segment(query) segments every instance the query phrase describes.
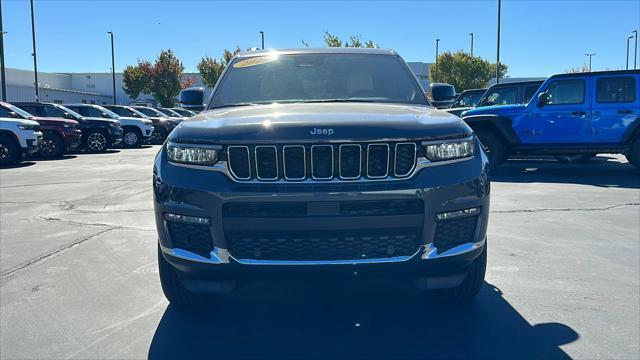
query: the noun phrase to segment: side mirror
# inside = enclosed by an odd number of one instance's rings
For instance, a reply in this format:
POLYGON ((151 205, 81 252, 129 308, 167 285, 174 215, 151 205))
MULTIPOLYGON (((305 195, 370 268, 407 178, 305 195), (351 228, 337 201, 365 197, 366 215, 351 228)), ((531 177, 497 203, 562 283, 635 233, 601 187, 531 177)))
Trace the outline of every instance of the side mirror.
POLYGON ((8 114, 8 117, 13 118, 20 118, 20 117, 16 112, 12 111, 11 110, 8 114))
POLYGON ((538 107, 542 107, 547 104, 549 103, 549 96, 547 92, 543 92, 539 94, 538 93, 537 101, 537 105, 538 107))
POLYGON ((66 112, 64 112, 63 117, 67 119, 74 119, 74 117, 70 114, 66 112))
POLYGON ((104 118, 110 118, 108 114, 106 113, 101 113, 101 117, 104 118))

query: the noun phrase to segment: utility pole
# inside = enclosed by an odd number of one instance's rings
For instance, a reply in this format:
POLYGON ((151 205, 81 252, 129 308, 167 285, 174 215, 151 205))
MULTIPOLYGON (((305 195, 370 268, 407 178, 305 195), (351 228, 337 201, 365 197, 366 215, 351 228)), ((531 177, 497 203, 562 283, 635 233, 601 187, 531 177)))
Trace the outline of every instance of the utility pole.
POLYGON ((588 71, 591 72, 592 70, 592 56, 594 56, 597 54, 595 53, 587 53, 584 55, 588 56, 589 60, 589 62, 588 71))
POLYGON ((500 61, 500 44, 501 22, 501 0, 498 0, 498 10, 497 31, 497 51, 496 72, 496 83, 499 83, 500 77, 499 69, 500 61))
POLYGON ((436 39, 436 51, 435 64, 434 79, 436 83, 438 80, 438 62, 439 48, 439 44, 440 38, 436 39))
POLYGON ((2 96, 1 99, 3 101, 7 101, 6 88, 5 61, 4 54, 4 37, 5 33, 3 29, 2 16, 2 0, 0 0, 0 79, 2 96))
POLYGON ((627 37, 626 48, 626 70, 630 69, 629 68, 629 40, 635 37, 632 35, 631 35, 627 37))
POLYGON ((635 31, 631 31, 635 34, 635 38, 634 55, 634 69, 636 69, 637 64, 638 46, 638 30, 633 30, 635 31))
POLYGON ((470 53, 471 57, 473 57, 474 43, 474 33, 472 32, 470 33, 469 33, 471 40, 471 48, 470 53))
POLYGON ((261 37, 261 49, 264 50, 264 31, 260 31, 261 37))
POLYGON ((110 35, 111 45, 111 50, 112 70, 112 75, 113 95, 113 105, 117 105, 116 99, 115 70, 114 46, 114 36, 113 32, 109 31, 108 34, 110 35))
POLYGON ((31 19, 32 35, 32 43, 33 53, 32 53, 34 65, 35 90, 35 98, 36 102, 40 102, 39 93, 38 75, 37 66, 36 41, 35 30, 34 10, 33 1, 34 0, 30 0, 31 19))

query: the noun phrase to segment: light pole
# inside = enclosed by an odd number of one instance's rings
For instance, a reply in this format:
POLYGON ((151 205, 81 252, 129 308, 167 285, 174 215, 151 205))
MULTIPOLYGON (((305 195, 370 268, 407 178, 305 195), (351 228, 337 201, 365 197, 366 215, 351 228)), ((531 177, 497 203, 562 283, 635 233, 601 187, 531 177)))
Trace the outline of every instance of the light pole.
POLYGON ((471 48, 470 53, 471 57, 473 57, 474 41, 474 33, 472 32, 470 33, 469 33, 471 40, 471 48))
POLYGON ((638 46, 638 30, 633 30, 635 31, 632 31, 635 35, 634 55, 634 69, 636 69, 637 64, 638 46))
POLYGON ((260 31, 261 39, 261 49, 264 50, 264 32, 262 31, 260 31))
POLYGON ((629 40, 635 37, 632 35, 630 36, 628 36, 626 46, 626 70, 630 69, 629 68, 629 40))
POLYGON ((588 71, 591 72, 592 68, 592 56, 594 56, 597 54, 595 53, 586 53, 585 55, 589 57, 589 62, 588 71))
POLYGON ((2 17, 2 0, 0 0, 0 77, 2 97, 1 96, 2 101, 6 101, 6 82, 4 53, 4 39, 5 31, 3 30, 2 17))
POLYGON ((500 44, 501 22, 501 0, 498 0, 498 10, 497 31, 497 51, 496 72, 496 83, 499 83, 500 75, 499 71, 500 59, 500 44))
POLYGON ((35 90, 35 98, 36 102, 39 102, 39 90, 38 77, 37 64, 36 43, 35 28, 34 11, 33 0, 30 0, 31 21, 32 33, 32 47, 33 51, 32 53, 34 65, 35 90))
POLYGON ((435 66, 434 79, 436 83, 438 80, 438 62, 439 48, 439 44, 440 38, 436 39, 436 49, 435 66))
POLYGON ((109 31, 108 34, 110 35, 111 45, 111 50, 112 70, 112 76, 113 96, 113 105, 117 105, 116 99, 115 70, 114 46, 114 36, 113 32, 109 31))

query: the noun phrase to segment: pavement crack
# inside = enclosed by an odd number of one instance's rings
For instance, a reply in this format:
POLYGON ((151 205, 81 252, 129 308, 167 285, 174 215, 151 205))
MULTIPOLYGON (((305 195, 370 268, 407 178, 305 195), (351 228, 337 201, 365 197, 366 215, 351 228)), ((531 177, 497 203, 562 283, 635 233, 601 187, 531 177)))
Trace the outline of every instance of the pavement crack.
MULTIPOLYGON (((26 184, 16 185, 4 186, 0 186, 1 189, 14 188, 29 187, 42 186, 57 185, 80 184, 85 184, 88 182, 82 181, 71 181, 67 182, 56 182, 48 183, 26 184)), ((143 182, 150 181, 147 179, 138 179, 134 180, 130 179, 114 179, 110 180, 97 180, 92 183, 104 183, 125 182, 143 182)))
POLYGON ((507 210, 493 210, 489 213, 525 213, 548 212, 559 212, 582 211, 605 211, 613 209, 628 207, 636 206, 640 206, 640 202, 630 203, 620 204, 603 207, 579 208, 547 208, 529 209, 507 210))
POLYGON ((56 217, 40 215, 36 218, 47 221, 55 221, 78 226, 88 226, 107 227, 111 230, 116 230, 121 229, 125 230, 148 231, 156 231, 153 229, 143 228, 137 227, 117 225, 107 223, 95 222, 83 222, 72 220, 64 220, 56 217))
POLYGON ((89 236, 80 239, 72 243, 60 248, 51 251, 34 258, 22 264, 16 266, 0 274, 0 278, 3 278, 23 269, 27 268, 33 265, 41 262, 53 256, 60 254, 69 250, 93 238, 103 234, 110 231, 114 230, 114 228, 107 228, 89 236))

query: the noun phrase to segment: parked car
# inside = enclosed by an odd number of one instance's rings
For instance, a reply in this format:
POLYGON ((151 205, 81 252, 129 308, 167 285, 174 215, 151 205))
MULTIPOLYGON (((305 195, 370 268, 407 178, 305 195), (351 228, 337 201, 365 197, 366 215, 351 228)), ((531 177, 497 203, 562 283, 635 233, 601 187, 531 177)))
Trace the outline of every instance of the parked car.
POLYGON ((429 91, 430 96, 432 105, 439 109, 450 107, 453 103, 456 96, 456 91, 454 86, 449 84, 441 83, 431 83, 429 91))
POLYGON ((102 152, 118 144, 122 141, 123 130, 118 120, 90 117, 85 117, 59 104, 31 102, 15 102, 12 104, 29 113, 39 117, 68 119, 77 121, 78 125, 82 132, 82 147, 91 152, 102 152))
POLYGON ((199 293, 227 291, 259 276, 267 280, 306 274, 393 278, 428 290, 438 290, 437 296, 456 299, 472 298, 482 286, 486 267, 486 233, 489 209, 488 163, 471 129, 457 117, 432 108, 415 76, 396 52, 388 50, 344 48, 254 51, 233 56, 205 111, 179 124, 157 154, 153 171, 154 208, 159 241, 158 252, 159 273, 164 294, 174 305, 197 302, 199 293))
POLYGON ((483 88, 484 89, 470 89, 466 90, 459 94, 457 96, 452 105, 446 111, 457 116, 460 116, 462 112, 470 109, 477 106, 481 98, 487 89, 483 88))
POLYGON ((187 117, 186 118, 194 116, 196 113, 192 111, 186 109, 178 108, 172 108, 170 109, 179 114, 183 117, 187 117))
POLYGON ((175 119, 169 117, 163 113, 151 107, 139 106, 130 107, 142 113, 146 116, 153 121, 154 129, 152 139, 152 143, 157 144, 162 144, 165 140, 169 133, 176 127, 179 122, 175 119))
POLYGON ((492 84, 483 94, 476 106, 472 107, 447 109, 446 111, 459 116, 465 116, 464 112, 475 107, 479 107, 497 105, 501 105, 524 104, 529 102, 536 91, 544 81, 542 80, 534 80, 530 81, 507 82, 492 84))
POLYGON ((31 114, 9 103, 4 102, 0 102, 0 117, 9 118, 14 118, 37 121, 40 126, 41 131, 43 134, 43 139, 38 154, 45 158, 57 158, 61 157, 68 151, 77 147, 81 144, 82 134, 77 121, 64 119, 35 117, 31 114))
POLYGON ((517 154, 540 154, 555 155, 560 161, 571 162, 588 160, 599 153, 623 153, 635 167, 640 167, 640 69, 627 71, 611 71, 554 75, 545 81, 527 104, 479 107, 465 112, 463 119, 473 128, 483 145, 493 167, 497 166, 510 156, 517 154))
POLYGON ((65 104, 66 107, 86 117, 97 117, 118 120, 121 124, 123 131, 123 146, 131 148, 134 147, 139 147, 144 143, 150 141, 154 128, 151 120, 135 117, 120 116, 120 115, 102 106, 90 104, 65 104))
POLYGON ((205 107, 205 87, 192 87, 181 90, 178 97, 180 106, 182 108, 196 112, 202 111, 205 107))
POLYGON ((188 117, 186 117, 180 114, 173 110, 172 109, 159 107, 159 108, 156 109, 169 117, 177 120, 180 121, 181 121, 188 117))
POLYGON ((32 154, 38 151, 40 145, 43 137, 42 133, 37 122, 29 120, 14 118, 8 118, 0 117, 0 166, 4 166, 20 162, 25 155, 32 154))

